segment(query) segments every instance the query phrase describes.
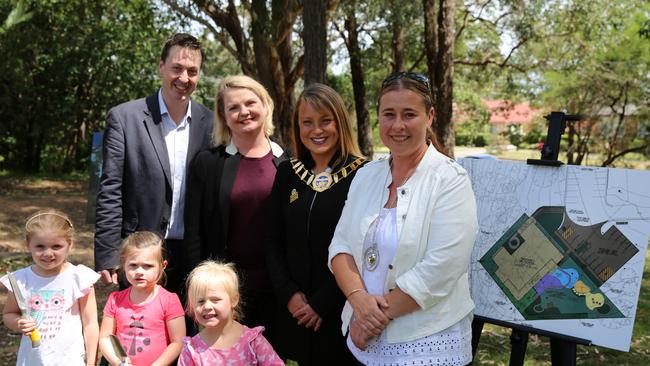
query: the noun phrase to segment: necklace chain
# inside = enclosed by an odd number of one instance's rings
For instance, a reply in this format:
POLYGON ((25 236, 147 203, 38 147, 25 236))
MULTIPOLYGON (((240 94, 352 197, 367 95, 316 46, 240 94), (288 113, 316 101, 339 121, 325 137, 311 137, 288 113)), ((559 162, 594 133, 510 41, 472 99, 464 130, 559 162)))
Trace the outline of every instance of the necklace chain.
POLYGON ((346 177, 360 167, 365 162, 365 158, 358 158, 340 169, 335 173, 325 173, 313 174, 306 168, 302 162, 292 157, 291 162, 295 174, 304 182, 314 190, 318 190, 313 184, 317 182, 316 178, 326 175, 331 176, 332 181, 329 181, 324 188, 318 188, 321 191, 328 189, 342 179, 346 177))
MULTIPOLYGON (((397 184, 397 182, 393 180, 391 185, 393 186, 394 194, 391 199, 390 193, 389 189, 389 198, 384 207, 389 208, 395 207, 397 203, 397 188, 405 184, 415 172, 417 168, 417 163, 413 168, 409 169, 411 171, 402 179, 401 183, 397 184)), ((389 162, 391 176, 392 174, 392 158, 389 162)))

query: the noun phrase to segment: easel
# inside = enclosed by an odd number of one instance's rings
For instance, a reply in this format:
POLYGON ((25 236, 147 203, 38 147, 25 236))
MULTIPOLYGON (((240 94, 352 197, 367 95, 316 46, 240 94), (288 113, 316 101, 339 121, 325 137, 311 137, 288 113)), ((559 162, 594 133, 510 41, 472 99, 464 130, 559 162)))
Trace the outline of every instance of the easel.
MULTIPOLYGON (((513 329, 510 336, 511 349, 509 366, 523 366, 528 342, 528 335, 531 333, 550 337, 551 361, 553 366, 576 366, 576 352, 577 344, 590 345, 591 341, 547 331, 480 316, 475 316, 472 325, 472 352, 475 357, 484 324, 489 323, 513 329)), ((561 137, 566 127, 566 121, 581 121, 581 115, 568 115, 562 112, 552 112, 545 117, 549 123, 547 138, 542 149, 540 159, 528 159, 526 164, 556 167, 562 166, 562 162, 558 160, 561 137)))
POLYGON ((550 337, 551 361, 553 366, 576 366, 577 345, 591 345, 591 341, 547 331, 480 316, 475 316, 472 325, 472 352, 473 358, 475 357, 482 331, 485 323, 493 324, 512 329, 510 337, 511 348, 509 366, 523 366, 527 347, 529 334, 536 334, 550 337))
POLYGON ((551 114, 545 116, 549 123, 547 138, 543 146, 540 159, 528 159, 526 164, 533 165, 551 166, 558 167, 563 164, 558 158, 559 154, 561 137, 565 130, 567 121, 578 121, 582 119, 580 115, 567 115, 563 112, 551 112, 551 114))

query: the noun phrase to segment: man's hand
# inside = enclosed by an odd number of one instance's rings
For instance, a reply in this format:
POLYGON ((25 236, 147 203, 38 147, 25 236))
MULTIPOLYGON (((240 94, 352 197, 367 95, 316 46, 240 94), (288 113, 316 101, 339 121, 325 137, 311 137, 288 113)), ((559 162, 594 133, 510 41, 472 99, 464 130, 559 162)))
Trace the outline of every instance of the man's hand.
POLYGON ((117 273, 115 269, 104 269, 99 272, 102 283, 109 285, 112 284, 118 284, 118 278, 117 273))

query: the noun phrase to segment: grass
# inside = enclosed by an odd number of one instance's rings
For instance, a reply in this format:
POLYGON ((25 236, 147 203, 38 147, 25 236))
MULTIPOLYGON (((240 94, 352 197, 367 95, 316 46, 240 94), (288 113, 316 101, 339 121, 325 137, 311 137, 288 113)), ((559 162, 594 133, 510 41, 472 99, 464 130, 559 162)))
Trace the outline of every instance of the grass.
MULTIPOLYGON (((595 346, 577 346, 577 364, 581 366, 603 365, 634 366, 650 365, 650 295, 650 266, 650 252, 646 252, 646 261, 635 322, 630 352, 621 352, 595 346)), ((50 205, 61 205, 55 202, 57 198, 70 200, 68 190, 76 192, 78 196, 85 197, 86 186, 75 179, 68 182, 59 182, 66 186, 64 188, 50 182, 37 182, 26 187, 19 188, 15 183, 26 181, 11 174, 11 178, 3 178, 0 183, 0 198, 4 197, 10 202, 34 205, 33 201, 17 202, 24 196, 31 200, 35 196, 39 196, 50 205)), ((486 325, 481 338, 474 365, 505 365, 509 364, 510 342, 510 329, 492 325, 486 325)), ((550 365, 550 346, 547 337, 531 335, 528 344, 525 365, 532 366, 550 365)), ((0 332, 0 366, 12 364, 20 337, 12 333, 0 332)), ((28 265, 30 259, 27 253, 4 252, 0 247, 0 274, 28 265)), ((508 152, 498 156, 503 159, 523 160, 530 157, 539 158, 539 152, 532 150, 520 150, 515 152, 508 152)), ((12 223, 7 216, 0 223, 0 237, 7 234, 3 225, 12 223)), ((288 366, 297 366, 296 362, 288 362, 288 366)), ((100 312, 104 304, 100 299, 100 312)), ((70 205, 77 205, 77 201, 72 201, 70 205)), ((15 230, 22 231, 21 226, 15 230)))
MULTIPOLYGON (((646 264, 641 289, 641 294, 638 305, 632 340, 631 352, 622 352, 595 346, 577 346, 577 364, 581 366, 601 366, 606 365, 629 366, 645 366, 650 365, 650 296, 647 295, 650 290, 650 250, 646 256, 646 264)), ((473 365, 505 365, 509 364, 510 340, 510 329, 494 325, 486 324, 482 334, 475 360, 473 365)), ((547 337, 530 335, 526 355, 525 366, 550 366, 550 345, 547 337)), ((0 259, 0 274, 26 266, 30 258, 24 256, 11 256, 0 259)), ((286 366, 299 366, 295 361, 289 361, 286 366)))
POLYGON ((36 173, 25 172, 17 170, 0 169, 0 178, 19 180, 25 182, 32 182, 45 179, 48 180, 64 181, 73 180, 87 180, 89 175, 87 171, 75 171, 67 173, 44 172, 36 173))

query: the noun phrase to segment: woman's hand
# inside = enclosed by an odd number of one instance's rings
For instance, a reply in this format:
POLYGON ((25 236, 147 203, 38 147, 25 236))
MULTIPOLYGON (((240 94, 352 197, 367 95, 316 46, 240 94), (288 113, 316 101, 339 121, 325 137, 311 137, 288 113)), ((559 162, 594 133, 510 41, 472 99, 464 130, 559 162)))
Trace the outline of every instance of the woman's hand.
POLYGON ((369 341, 373 338, 373 335, 363 329, 357 321, 353 319, 351 322, 349 327, 350 331, 350 336, 353 343, 356 347, 364 351, 369 341))
POLYGON ((304 325, 307 329, 311 328, 315 331, 319 330, 322 323, 322 319, 316 311, 307 303, 302 307, 294 314, 294 318, 298 319, 298 325, 304 325))
POLYGON ((26 336, 30 336, 30 333, 36 329, 36 323, 34 319, 28 318, 19 318, 17 322, 17 325, 20 331, 26 336))
POLYGON ((369 294, 364 290, 353 293, 347 298, 353 308, 355 321, 364 331, 376 336, 380 334, 382 330, 386 328, 390 320, 383 312, 388 308, 388 304, 382 296, 374 296, 369 294))
POLYGON ((296 312, 300 309, 306 304, 307 304, 307 300, 305 296, 302 292, 298 291, 298 292, 294 293, 290 299, 287 305, 287 310, 291 313, 293 317, 296 317, 296 312))
POLYGON ((313 309, 309 304, 305 296, 302 292, 295 292, 287 304, 287 308, 294 318, 298 320, 298 324, 306 327, 307 328, 313 328, 316 332, 320 327, 322 323, 322 319, 313 309))

